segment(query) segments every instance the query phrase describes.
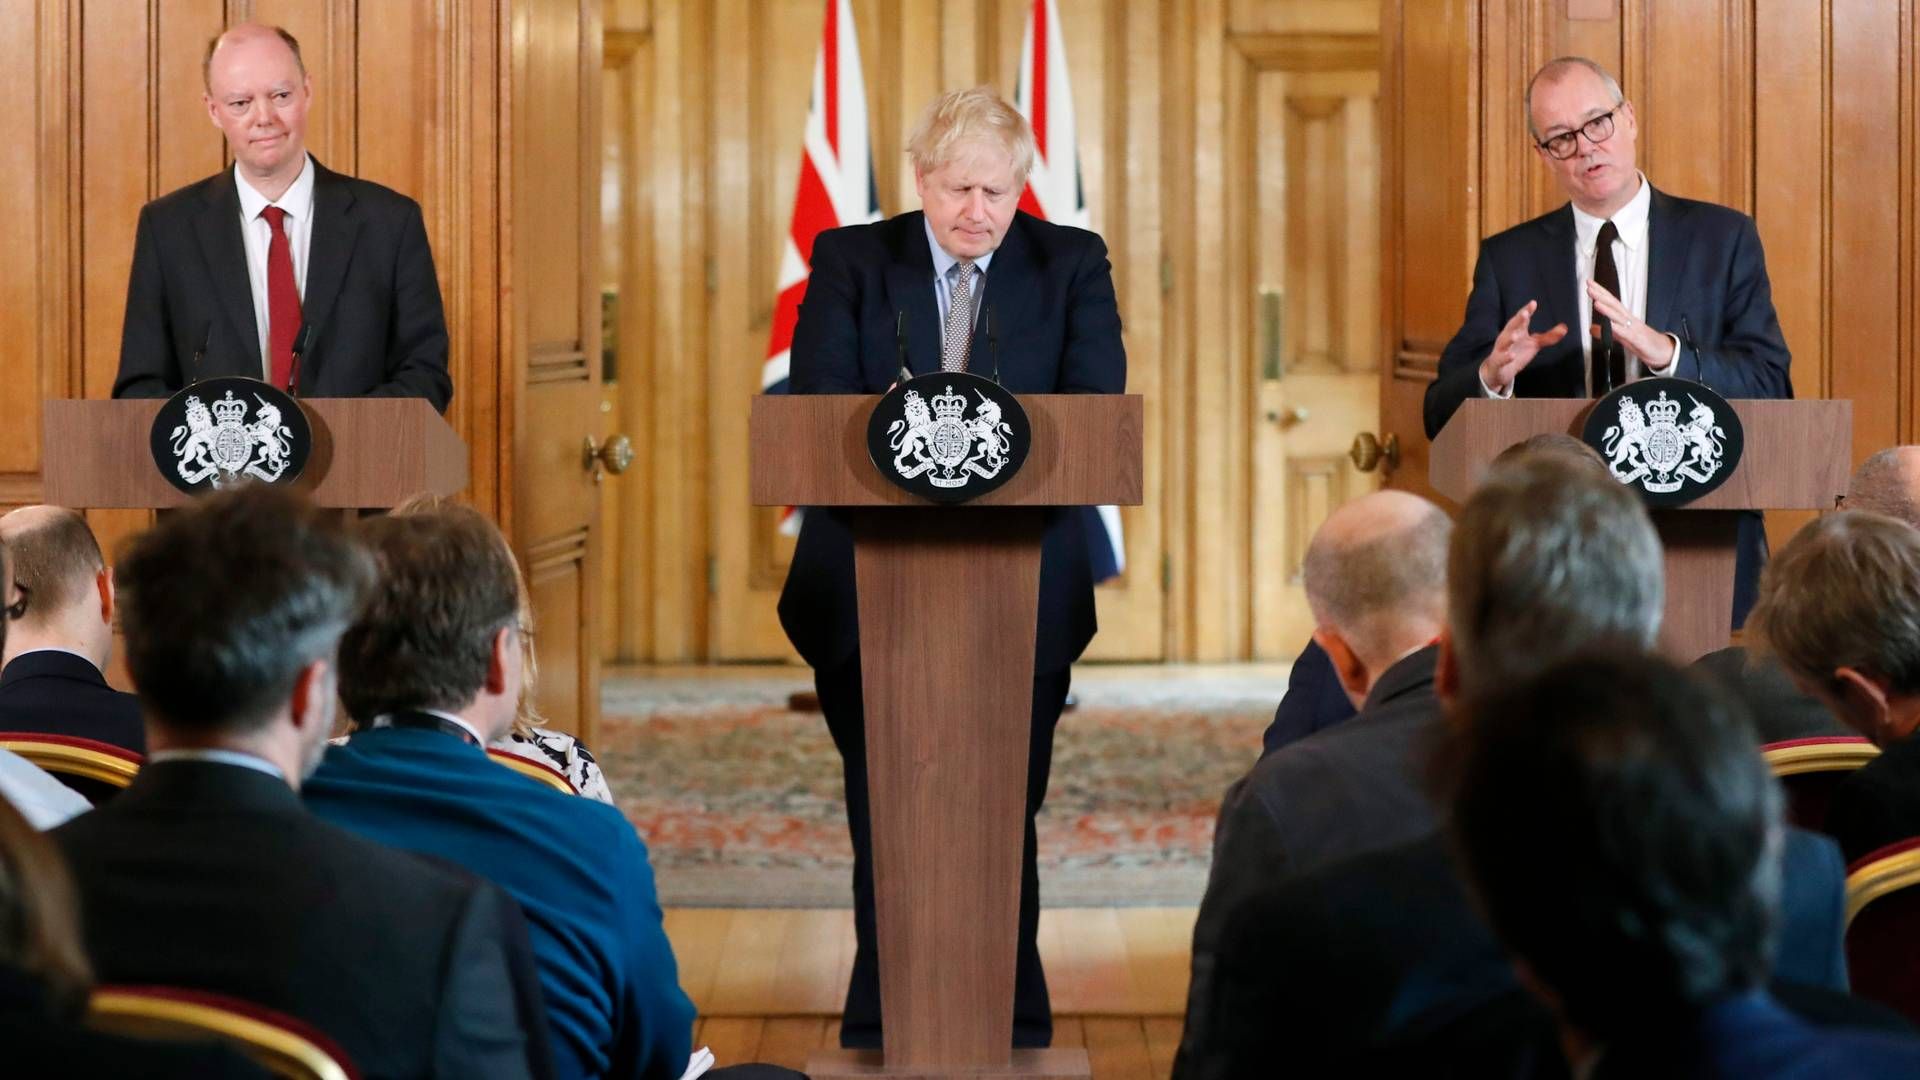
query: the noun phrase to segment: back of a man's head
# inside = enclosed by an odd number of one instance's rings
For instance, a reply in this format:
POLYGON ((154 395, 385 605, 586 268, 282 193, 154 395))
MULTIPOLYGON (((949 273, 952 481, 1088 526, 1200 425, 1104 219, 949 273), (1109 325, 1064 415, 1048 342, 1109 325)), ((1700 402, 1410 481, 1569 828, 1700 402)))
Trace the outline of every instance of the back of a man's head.
POLYGON ((473 702, 486 681, 497 633, 516 624, 519 605, 515 564, 492 523, 471 508, 451 504, 420 512, 365 521, 361 529, 378 565, 379 579, 362 614, 342 639, 340 653, 341 695, 350 715, 363 726, 379 716, 408 708, 457 712, 473 702))
POLYGON ((1603 470, 1563 454, 1518 457, 1493 469, 1466 502, 1456 522, 1448 559, 1448 628, 1461 691, 1471 694, 1481 687, 1524 678, 1565 657, 1590 648, 1646 649, 1655 641, 1663 608, 1663 565, 1659 539, 1639 499, 1603 470))
POLYGON ((1896 446, 1876 452, 1860 465, 1850 480, 1845 505, 1848 510, 1864 511, 1892 517, 1910 526, 1920 527, 1920 446, 1896 446))
POLYGON ((254 731, 285 707, 302 670, 317 660, 331 660, 340 636, 354 617, 372 579, 372 563, 335 512, 320 510, 302 497, 281 489, 250 486, 208 496, 183 509, 163 515, 153 528, 131 540, 115 568, 128 669, 151 722, 175 734, 238 735, 254 731))
POLYGON ((28 599, 18 623, 20 631, 36 633, 66 622, 75 609, 89 604, 96 613, 101 605, 95 582, 105 564, 99 545, 83 514, 63 507, 42 505, 23 507, 0 517, 0 538, 5 540, 13 551, 15 580, 28 599))
POLYGON ((1378 675, 1378 668, 1432 639, 1445 619, 1446 556, 1453 523, 1439 507, 1414 495, 1384 490, 1352 501, 1334 511, 1313 537, 1302 565, 1303 585, 1317 625, 1334 630, 1378 675))
POLYGON ((1780 794, 1759 754, 1746 716, 1732 699, 1659 659, 1643 655, 1597 655, 1573 660, 1468 702, 1455 777, 1450 828, 1468 878, 1495 931, 1555 998, 1566 1023, 1600 1041, 1674 1020, 1725 995, 1754 987, 1765 977, 1779 888, 1780 794))
POLYGON ((1839 694, 1835 673, 1845 667, 1886 681, 1888 692, 1901 696, 1920 693, 1920 530, 1889 517, 1849 509, 1820 517, 1800 530, 1770 562, 1763 574, 1759 596, 1748 622, 1748 634, 1810 688, 1839 694))

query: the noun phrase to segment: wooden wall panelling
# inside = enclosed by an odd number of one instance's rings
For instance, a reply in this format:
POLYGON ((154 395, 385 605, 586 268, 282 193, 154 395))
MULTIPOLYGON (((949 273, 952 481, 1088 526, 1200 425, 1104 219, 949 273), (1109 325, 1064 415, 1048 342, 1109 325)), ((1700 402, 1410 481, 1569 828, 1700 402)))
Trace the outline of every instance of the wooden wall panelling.
POLYGON ((12 4, 0 10, 0 55, 36 60, 0 65, 0 100, 31 105, 0 112, 0 142, 16 150, 0 160, 0 244, 9 252, 38 252, 39 258, 0 260, 0 338, 16 345, 0 352, 0 384, 14 389, 0 418, 0 511, 39 500, 40 409, 27 400, 65 392, 69 378, 67 275, 72 266, 65 183, 70 175, 66 78, 43 78, 41 72, 49 67, 63 76, 71 64, 65 31, 72 12, 65 4, 12 4))
POLYGON ((1901 276, 1906 304, 1900 327, 1902 369, 1907 375, 1904 421, 1900 435, 1902 443, 1920 441, 1920 358, 1920 49, 1912 44, 1920 38, 1920 2, 1902 0, 1897 40, 1906 43, 1901 52, 1901 119, 1896 124, 1901 142, 1899 190, 1902 194, 1901 217, 1901 276))
POLYGON ((1192 542, 1197 532, 1193 507, 1195 487, 1187 452, 1196 426, 1191 382, 1196 368, 1194 339, 1198 290, 1195 184, 1198 178, 1195 118, 1198 99, 1197 72, 1210 67, 1217 71, 1218 58, 1200 56, 1189 0, 1166 0, 1161 9, 1162 100, 1158 120, 1161 173, 1166 179, 1161 195, 1166 220, 1164 272, 1168 286, 1164 292, 1162 422, 1166 458, 1164 541, 1170 557, 1165 564, 1168 655, 1185 659, 1193 656, 1199 617, 1198 586, 1192 542))
POLYGON ((1664 191, 1719 203, 1750 213, 1753 207, 1752 106, 1754 91, 1752 0, 1694 0, 1681 4, 1627 0, 1625 48, 1641 113, 1640 160, 1649 177, 1664 191))
MULTIPOLYGON (((228 0, 228 24, 251 20, 284 27, 300 41, 303 61, 313 82, 315 99, 309 115, 308 147, 315 158, 334 170, 356 175, 360 173, 357 99, 361 73, 357 56, 359 44, 359 7, 365 1, 375 24, 385 27, 379 36, 393 35, 388 47, 413 48, 419 44, 394 32, 414 13, 406 10, 414 0, 228 0)), ((374 81, 379 95, 397 90, 404 96, 407 90, 374 81)), ((377 101, 374 108, 388 108, 390 101, 377 101)))
POLYGON ((649 395, 652 280, 651 275, 649 157, 651 116, 652 34, 634 25, 650 11, 625 11, 622 25, 608 25, 602 105, 603 192, 611 196, 602 209, 602 276, 618 293, 613 337, 617 380, 603 383, 601 395, 609 408, 607 430, 628 435, 635 459, 624 476, 602 487, 603 594, 610 599, 603 609, 601 648, 604 660, 633 660, 650 654, 651 619, 646 615, 650 562, 645 507, 651 505, 655 470, 644 410, 649 395))

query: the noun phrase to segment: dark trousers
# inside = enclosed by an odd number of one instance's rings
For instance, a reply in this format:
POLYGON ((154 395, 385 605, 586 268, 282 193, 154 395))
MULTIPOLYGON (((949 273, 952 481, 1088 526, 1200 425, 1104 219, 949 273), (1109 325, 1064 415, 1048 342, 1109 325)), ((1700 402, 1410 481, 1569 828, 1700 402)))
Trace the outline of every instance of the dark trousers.
MULTIPOLYGON (((846 1048, 876 1049, 881 1047, 881 1007, 864 730, 864 710, 858 653, 846 663, 814 674, 817 693, 830 733, 843 759, 849 827, 854 853, 854 908, 857 945, 841 1028, 841 1045, 846 1048)), ((1039 906, 1035 821, 1048 785, 1054 732, 1069 689, 1069 670, 1038 674, 1034 679, 1014 1005, 1013 1048, 1049 1047, 1052 1036, 1051 1007, 1037 945, 1039 906)))

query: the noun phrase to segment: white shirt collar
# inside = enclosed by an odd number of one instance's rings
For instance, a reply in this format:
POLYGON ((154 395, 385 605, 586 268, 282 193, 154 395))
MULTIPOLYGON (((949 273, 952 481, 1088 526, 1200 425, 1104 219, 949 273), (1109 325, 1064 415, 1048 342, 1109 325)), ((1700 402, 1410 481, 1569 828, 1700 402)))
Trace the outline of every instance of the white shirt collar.
POLYGON ((210 762, 247 768, 284 780, 286 776, 279 767, 258 756, 238 751, 215 748, 196 749, 173 749, 157 751, 148 755, 148 764, 155 764, 170 761, 193 761, 210 762))
POLYGON ((270 205, 279 207, 296 220, 305 220, 311 212, 315 179, 315 166, 310 153, 306 158, 301 171, 291 186, 276 200, 270 202, 241 175, 238 163, 234 165, 234 176, 243 219, 250 222, 258 218, 262 210, 270 205))
MULTIPOLYGON (((1644 173, 1638 173, 1639 189, 1630 201, 1611 217, 1621 241, 1630 250, 1638 251, 1647 238, 1651 198, 1651 186, 1644 173)), ((1591 257, 1597 242, 1598 233, 1606 219, 1596 217, 1573 205, 1573 210, 1578 249, 1584 257, 1591 257)))
POLYGON ((37 653, 51 652, 64 653, 81 658, 92 665, 91 659, 84 654, 76 650, 55 646, 47 646, 22 650, 14 655, 14 659, 37 653))
MULTIPOLYGON (((470 733, 476 742, 483 747, 489 742, 480 731, 467 721, 453 714, 433 709, 418 708, 407 711, 430 715, 447 721, 470 733)), ((392 715, 382 715, 374 718, 371 727, 378 728, 391 726, 392 715)))
MULTIPOLYGON (((946 251, 937 241, 931 227, 923 212, 923 224, 933 260, 936 278, 946 281, 949 271, 960 261, 946 251)), ((986 274, 994 252, 989 252, 973 260, 973 264, 982 276, 986 274)))

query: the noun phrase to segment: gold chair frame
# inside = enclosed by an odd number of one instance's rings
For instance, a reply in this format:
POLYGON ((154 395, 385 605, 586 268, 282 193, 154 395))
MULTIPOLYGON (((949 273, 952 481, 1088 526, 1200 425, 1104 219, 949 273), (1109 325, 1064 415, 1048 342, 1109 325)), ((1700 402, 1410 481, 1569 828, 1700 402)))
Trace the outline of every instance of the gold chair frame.
POLYGON ((133 992, 106 989, 96 991, 90 998, 89 1022, 94 1028, 131 1036, 176 1040, 210 1035, 231 1044, 277 1076, 293 1080, 352 1080, 348 1068, 318 1044, 292 1031, 236 1011, 207 1004, 133 992))
POLYGON ((1920 884, 1920 846, 1873 860, 1858 867, 1847 875, 1845 924, 1849 926, 1856 916, 1872 902, 1901 889, 1920 884))
POLYGON ((111 754, 89 748, 31 739, 0 739, 0 748, 11 751, 48 772, 75 776, 103 782, 122 789, 128 787, 139 770, 140 764, 111 754))
POLYGON ((1821 743, 1781 746, 1765 750, 1765 758, 1774 776, 1781 777, 1817 772, 1856 770, 1878 757, 1881 752, 1879 748, 1863 740, 1859 742, 1821 743))

